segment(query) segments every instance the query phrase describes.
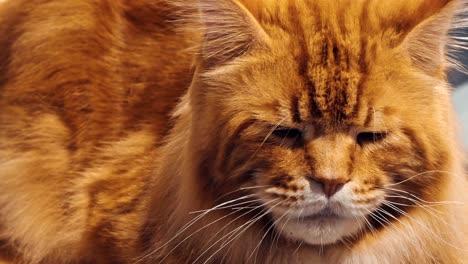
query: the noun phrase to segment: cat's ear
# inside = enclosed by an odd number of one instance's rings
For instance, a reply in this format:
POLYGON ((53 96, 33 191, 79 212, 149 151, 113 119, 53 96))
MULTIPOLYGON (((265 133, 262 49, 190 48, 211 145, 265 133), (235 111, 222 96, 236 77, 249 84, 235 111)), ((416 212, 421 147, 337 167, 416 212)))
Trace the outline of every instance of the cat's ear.
POLYGON ((201 49, 201 58, 204 64, 211 66, 228 62, 242 55, 255 47, 267 47, 269 42, 269 38, 267 34, 255 18, 242 4, 235 0, 199 0, 199 10, 204 31, 204 37, 201 49))
MULTIPOLYGON (((419 68, 428 74, 434 76, 446 69, 448 63, 450 63, 450 59, 447 55, 448 50, 457 45, 456 37, 450 36, 450 32, 458 28, 466 27, 467 21, 460 17, 466 9, 466 0, 423 0, 418 8, 414 10, 409 15, 409 25, 413 24, 411 29, 404 40, 402 46, 409 56, 414 66, 419 68)), ((415 1, 408 0, 410 3, 415 1)))

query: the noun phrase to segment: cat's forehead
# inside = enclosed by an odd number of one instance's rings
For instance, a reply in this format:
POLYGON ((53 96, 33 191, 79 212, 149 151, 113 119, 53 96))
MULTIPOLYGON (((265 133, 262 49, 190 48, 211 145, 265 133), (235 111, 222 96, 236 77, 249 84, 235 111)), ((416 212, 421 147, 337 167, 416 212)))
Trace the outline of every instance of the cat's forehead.
POLYGON ((286 1, 260 0, 258 1, 243 1, 246 7, 258 21, 269 37, 273 52, 270 53, 283 68, 274 67, 272 74, 282 76, 281 86, 295 86, 294 93, 289 96, 289 104, 296 121, 316 120, 320 119, 327 123, 348 123, 363 119, 364 112, 374 106, 368 91, 372 91, 372 97, 377 97, 388 78, 413 63, 414 57, 406 57, 408 50, 401 52, 403 43, 418 24, 444 5, 447 1, 401 0, 388 1, 370 0, 362 1, 340 0, 335 1, 321 0, 296 0, 286 1), (300 80, 293 84, 290 81, 293 76, 300 80))
MULTIPOLYGON (((345 9, 334 5, 332 10, 326 11, 342 16, 340 19, 321 15, 326 9, 315 1, 291 1, 285 6, 276 4, 275 8, 265 11, 275 15, 262 19, 263 24, 268 21, 265 26, 281 50, 291 53, 294 59, 290 61, 293 65, 294 73, 300 80, 300 84, 292 99, 295 118, 297 122, 313 119, 324 119, 327 123, 331 120, 341 122, 352 122, 357 116, 359 109, 360 98, 372 63, 376 56, 378 44, 372 40, 367 33, 362 32, 362 26, 359 22, 367 19, 360 17, 349 17, 344 14, 345 9)), ((354 8, 359 9, 363 6, 356 6, 354 8)))

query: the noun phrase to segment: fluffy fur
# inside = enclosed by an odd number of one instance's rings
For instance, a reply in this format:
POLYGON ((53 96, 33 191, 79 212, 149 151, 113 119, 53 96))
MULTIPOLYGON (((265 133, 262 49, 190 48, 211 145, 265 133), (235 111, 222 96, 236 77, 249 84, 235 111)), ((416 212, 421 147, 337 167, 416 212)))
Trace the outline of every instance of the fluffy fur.
POLYGON ((466 10, 463 0, 327 1, 298 0, 290 1, 262 0, 255 1, 207 0, 192 1, 104 0, 13 0, 0 5, 0 219, 0 241, 5 258, 18 263, 291 263, 461 263, 467 259, 466 185, 454 114, 450 102, 450 88, 446 80, 446 70, 454 65, 446 52, 459 44, 448 32, 468 24, 457 16, 466 10))

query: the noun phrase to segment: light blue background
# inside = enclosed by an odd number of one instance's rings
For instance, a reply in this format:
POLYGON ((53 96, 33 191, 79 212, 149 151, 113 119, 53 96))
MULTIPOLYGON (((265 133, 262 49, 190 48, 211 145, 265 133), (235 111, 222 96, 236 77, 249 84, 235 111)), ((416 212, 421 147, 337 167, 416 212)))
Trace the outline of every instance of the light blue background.
POLYGON ((453 98, 453 102, 458 113, 460 121, 463 123, 462 134, 462 135, 464 139, 464 143, 465 149, 467 149, 468 151, 468 82, 463 84, 460 87, 454 91, 453 98))

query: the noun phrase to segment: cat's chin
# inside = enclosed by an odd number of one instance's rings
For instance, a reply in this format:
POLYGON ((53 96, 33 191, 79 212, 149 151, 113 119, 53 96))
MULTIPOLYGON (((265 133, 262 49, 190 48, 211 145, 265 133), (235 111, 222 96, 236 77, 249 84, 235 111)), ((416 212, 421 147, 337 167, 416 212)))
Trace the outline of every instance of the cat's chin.
POLYGON ((337 216, 324 215, 312 215, 314 216, 304 217, 293 219, 289 219, 285 217, 287 219, 278 219, 275 226, 277 231, 285 238, 298 241, 312 245, 327 245, 336 243, 344 238, 357 233, 362 225, 356 218, 349 218, 337 216))

